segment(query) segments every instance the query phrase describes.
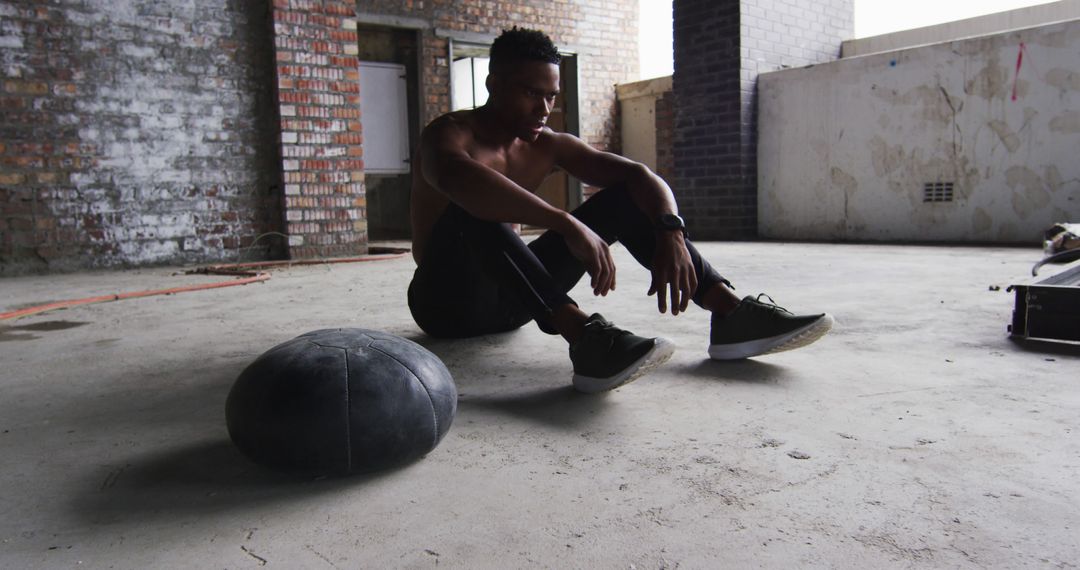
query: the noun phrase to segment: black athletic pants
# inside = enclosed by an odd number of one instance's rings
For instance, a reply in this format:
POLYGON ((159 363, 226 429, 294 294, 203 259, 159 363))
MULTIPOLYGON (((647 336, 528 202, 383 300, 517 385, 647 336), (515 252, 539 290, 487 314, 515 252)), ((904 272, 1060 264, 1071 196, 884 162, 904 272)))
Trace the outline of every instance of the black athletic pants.
MULTIPOLYGON (((556 334, 550 323, 551 312, 561 305, 574 302, 567 294, 585 274, 584 265, 571 254, 562 237, 553 231, 547 231, 527 245, 509 224, 482 221, 451 202, 436 223, 408 290, 408 303, 415 321, 429 336, 459 338, 509 331, 518 328, 534 318, 545 332, 556 334)), ((633 202, 624 186, 615 186, 600 191, 571 213, 609 244, 619 240, 642 266, 649 268, 652 262, 656 240, 655 231, 649 219, 633 202)), ((693 301, 700 306, 702 294, 718 283, 728 283, 701 256, 688 239, 687 244, 698 281, 693 301)))

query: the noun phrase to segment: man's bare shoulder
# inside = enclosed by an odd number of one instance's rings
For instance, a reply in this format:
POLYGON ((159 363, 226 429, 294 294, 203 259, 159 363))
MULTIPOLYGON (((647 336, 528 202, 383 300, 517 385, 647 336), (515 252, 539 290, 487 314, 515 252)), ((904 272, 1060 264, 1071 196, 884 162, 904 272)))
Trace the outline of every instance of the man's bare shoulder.
POLYGON ((458 139, 464 137, 473 138, 475 127, 475 122, 472 110, 463 110, 444 114, 433 120, 425 128, 422 135, 426 138, 441 139, 448 137, 458 139))
POLYGON ((559 162, 569 159, 578 158, 589 154, 596 151, 594 149, 578 137, 570 133, 553 131, 549 129, 545 129, 544 136, 540 137, 537 142, 543 143, 550 151, 559 162))
POLYGON ((573 134, 553 130, 546 126, 537 142, 552 146, 574 146, 578 144, 584 144, 582 140, 573 134))

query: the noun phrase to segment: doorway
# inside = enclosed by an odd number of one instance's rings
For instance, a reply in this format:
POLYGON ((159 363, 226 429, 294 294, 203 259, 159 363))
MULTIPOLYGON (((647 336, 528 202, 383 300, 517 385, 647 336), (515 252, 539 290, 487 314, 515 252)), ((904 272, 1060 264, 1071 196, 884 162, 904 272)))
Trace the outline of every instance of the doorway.
POLYGON ((363 124, 367 219, 369 240, 406 240, 411 238, 410 207, 411 177, 411 153, 419 139, 420 125, 418 30, 371 25, 359 25, 358 36, 361 83, 361 120, 363 124))

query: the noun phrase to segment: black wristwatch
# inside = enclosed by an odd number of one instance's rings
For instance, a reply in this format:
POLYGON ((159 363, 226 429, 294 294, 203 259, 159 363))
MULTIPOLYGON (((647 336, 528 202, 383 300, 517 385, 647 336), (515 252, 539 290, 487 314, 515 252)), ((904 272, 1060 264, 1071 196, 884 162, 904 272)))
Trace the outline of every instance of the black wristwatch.
POLYGON ((656 231, 666 231, 679 230, 683 232, 684 236, 687 234, 684 220, 678 215, 669 213, 665 213, 658 216, 655 227, 656 231))

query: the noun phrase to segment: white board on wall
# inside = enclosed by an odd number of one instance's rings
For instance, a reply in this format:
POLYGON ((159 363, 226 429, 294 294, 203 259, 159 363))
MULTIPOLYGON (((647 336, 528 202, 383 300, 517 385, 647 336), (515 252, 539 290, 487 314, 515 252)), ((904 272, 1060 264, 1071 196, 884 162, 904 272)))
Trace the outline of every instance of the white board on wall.
POLYGON ((404 65, 399 64, 361 61, 360 66, 360 94, 361 122, 363 126, 363 155, 365 172, 375 174, 395 174, 410 172, 409 155, 406 71, 404 65))

